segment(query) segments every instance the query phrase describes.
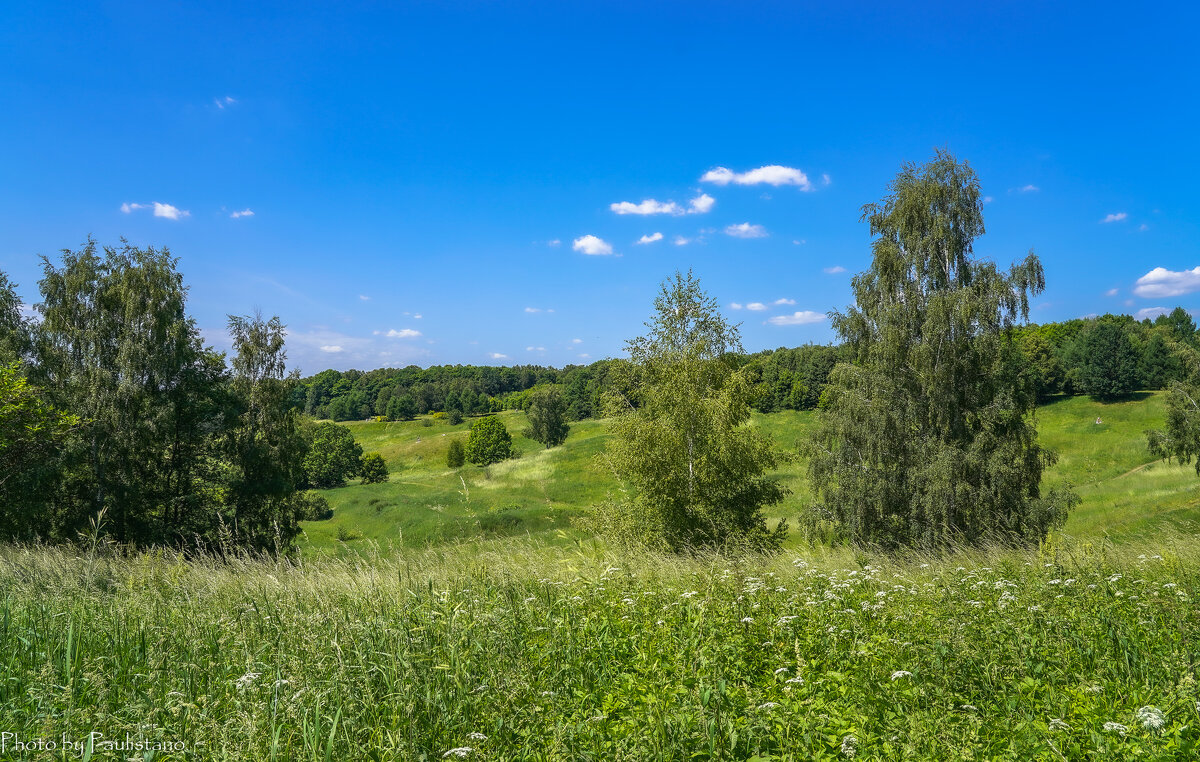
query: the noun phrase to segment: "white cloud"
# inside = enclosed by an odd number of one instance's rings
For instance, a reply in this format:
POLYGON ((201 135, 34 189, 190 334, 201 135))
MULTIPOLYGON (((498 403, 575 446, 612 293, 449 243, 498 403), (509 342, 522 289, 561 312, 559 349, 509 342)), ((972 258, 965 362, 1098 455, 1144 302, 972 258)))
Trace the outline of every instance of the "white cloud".
POLYGON ((578 356, 581 358, 586 359, 590 359, 591 355, 588 353, 580 353, 578 356))
POLYGON ((846 272, 846 268, 839 265, 823 268, 823 272, 827 274, 838 274, 846 272))
POLYGON ((370 297, 366 295, 359 294, 358 298, 363 301, 370 301, 371 297, 370 297))
POLYGON ((1152 307, 1139 310, 1135 315, 1138 320, 1149 319, 1153 320, 1155 318, 1161 315, 1168 314, 1169 310, 1162 307, 1152 307))
POLYGON ((419 313, 413 315, 414 319, 422 319, 423 317, 423 315, 419 313))
POLYGON ((822 173, 822 183, 827 186, 831 184, 832 181, 830 175, 826 173, 822 173))
POLYGON ((344 351, 340 345, 323 345, 318 348, 323 352, 332 353, 340 353, 344 351))
POLYGON ((152 204, 127 203, 122 203, 121 212, 128 214, 134 211, 144 209, 153 209, 153 216, 174 220, 178 220, 191 215, 189 211, 182 210, 170 204, 166 204, 158 202, 152 202, 152 204))
POLYGON ((1041 190, 1038 186, 1031 184, 1027 184, 1027 185, 1017 188, 1015 192, 1024 193, 1037 192, 1041 190))
POLYGON ((549 241, 548 240, 547 245, 551 247, 557 247, 561 244, 561 240, 557 239, 553 239, 549 241))
POLYGON ((1148 224, 1144 223, 1143 223, 1139 225, 1138 229, 1140 232, 1144 232, 1148 230, 1149 228, 1148 224))
POLYGON ((238 102, 232 96, 226 96, 222 98, 214 98, 214 104, 220 109, 225 109, 225 108, 238 102))
POLYGON ((691 240, 681 235, 676 235, 673 240, 674 245, 678 246, 682 246, 686 245, 691 242, 691 240))
POLYGON ((736 173, 726 167, 718 167, 707 172, 700 178, 701 182, 708 182, 723 186, 732 183, 742 185, 768 184, 773 186, 794 185, 805 191, 809 191, 814 189, 805 173, 798 169, 777 165, 768 165, 743 173, 736 173))
POLYGON ((1125 220, 1128 216, 1126 212, 1120 212, 1116 213, 1108 213, 1100 222, 1103 224, 1117 222, 1125 220))
POLYGON ((656 232, 649 235, 643 235, 635 244, 647 244, 659 241, 663 239, 663 234, 660 232, 656 232))
POLYGON ((230 214, 230 218, 236 219, 244 217, 252 217, 255 213, 250 209, 248 208, 241 211, 235 211, 230 214))
POLYGON ((741 303, 733 302, 729 304, 729 308, 735 310, 739 310, 743 309, 743 305, 741 303))
POLYGON ((582 343, 583 340, 579 338, 573 338, 572 341, 573 344, 578 344, 582 343))
POLYGON ((784 298, 780 298, 771 303, 773 305, 777 306, 784 305, 795 305, 796 301, 794 299, 784 298))
POLYGON ((806 244, 806 239, 793 239, 793 244, 796 245, 802 245, 806 244))
POLYGON ((542 311, 540 308, 532 307, 525 307, 524 310, 527 313, 539 313, 542 311))
POLYGON ((752 302, 745 305, 745 309, 752 311, 764 311, 769 308, 764 304, 759 302, 752 302))
POLYGON ((782 315, 769 318, 766 322, 778 326, 802 325, 821 322, 825 320, 825 315, 815 312, 806 310, 804 311, 797 311, 790 315, 782 315))
POLYGON ((705 193, 701 193, 701 195, 689 201, 689 213, 700 214, 709 213, 715 204, 715 199, 705 193))
POLYGON ((1112 297, 1116 296, 1120 291, 1116 288, 1111 288, 1105 292, 1105 296, 1112 297))
POLYGON ((730 225, 725 228, 725 233, 730 236, 745 239, 766 237, 768 233, 762 225, 752 224, 746 222, 734 225, 730 225))
POLYGON ((596 236, 588 234, 573 240, 573 250, 589 255, 611 255, 613 251, 611 244, 596 236))
POLYGON ((545 351, 545 347, 537 346, 539 347, 532 346, 528 346, 524 349, 528 352, 536 351, 541 352, 545 351))
POLYGON ((992 196, 984 196, 982 199, 982 203, 987 204, 992 203, 994 199, 993 198, 992 196))
POLYGON ((508 359, 508 356, 505 354, 496 352, 492 352, 488 354, 490 358, 495 360, 504 359, 508 359))
POLYGON ((664 214, 679 215, 685 212, 676 202, 659 202, 654 199, 647 199, 637 204, 628 201, 618 202, 610 204, 610 209, 618 215, 632 214, 637 215, 647 215, 664 214))
POLYGON ((401 330, 391 329, 385 332, 379 331, 374 332, 375 335, 382 335, 388 338, 414 338, 419 337, 423 334, 421 332, 413 329, 406 328, 401 330))
POLYGON ((1161 267, 1155 268, 1137 280, 1134 290, 1136 295, 1146 298, 1164 298, 1178 296, 1200 290, 1200 265, 1192 270, 1176 271, 1171 271, 1161 267))

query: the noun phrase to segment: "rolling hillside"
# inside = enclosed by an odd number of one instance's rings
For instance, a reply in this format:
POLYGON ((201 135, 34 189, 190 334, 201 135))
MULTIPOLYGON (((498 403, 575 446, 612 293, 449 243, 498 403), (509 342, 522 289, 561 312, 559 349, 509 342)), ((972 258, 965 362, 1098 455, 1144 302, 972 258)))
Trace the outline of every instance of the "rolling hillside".
MULTIPOLYGON (((602 420, 574 423, 566 445, 548 450, 519 434, 525 425, 524 414, 512 411, 501 414, 522 457, 486 468, 468 466, 455 471, 445 466, 446 451, 453 438, 466 438, 469 421, 456 426, 426 418, 403 423, 348 423, 365 451, 381 451, 392 474, 385 484, 348 486, 323 492, 335 510, 332 520, 304 523, 303 548, 340 551, 365 543, 421 545, 468 537, 537 534, 548 540, 571 535, 570 518, 603 501, 614 484, 596 457, 603 451, 606 425, 602 420)), ((1144 430, 1162 425, 1163 395, 1146 394, 1129 401, 1103 404, 1084 397, 1062 398, 1038 409, 1038 424, 1043 444, 1059 452, 1059 462, 1048 472, 1047 486, 1072 482, 1083 500, 1064 527, 1067 534, 1083 536, 1140 533, 1165 523, 1200 520, 1200 480, 1192 468, 1156 461, 1146 450, 1144 430)), ((814 419, 810 411, 756 415, 752 423, 770 432, 783 449, 793 451, 814 419)), ((794 492, 776 512, 777 516, 795 517, 812 498, 799 458, 780 472, 794 492)))

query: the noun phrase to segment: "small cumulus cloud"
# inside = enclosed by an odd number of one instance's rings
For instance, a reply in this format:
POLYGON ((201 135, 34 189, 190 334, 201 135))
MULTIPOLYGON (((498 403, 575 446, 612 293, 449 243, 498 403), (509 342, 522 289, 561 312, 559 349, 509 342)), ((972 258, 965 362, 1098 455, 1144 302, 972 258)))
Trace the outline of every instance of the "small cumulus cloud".
POLYGON ((689 213, 698 214, 704 214, 709 212, 715 204, 715 199, 703 192, 701 195, 689 201, 689 213))
POLYGON ((421 332, 414 329, 405 328, 400 330, 392 329, 385 331, 373 331, 374 335, 380 335, 389 338, 414 338, 422 336, 421 332))
POLYGON ((214 99, 214 103, 218 109, 222 110, 237 103, 237 100, 230 96, 219 97, 214 99))
POLYGON ((768 233, 762 225, 752 224, 745 222, 738 224, 730 225, 726 227, 724 232, 729 236, 746 239, 767 237, 768 233))
POLYGON ((839 265, 832 266, 823 268, 823 272, 827 274, 838 274, 846 272, 846 268, 839 265))
POLYGON ((230 214, 230 218, 237 219, 244 217, 251 217, 255 215, 254 211, 248 208, 240 211, 235 211, 230 214))
POLYGON ((795 299, 783 298, 778 299, 771 303, 776 306, 785 305, 795 305, 796 303, 795 299))
POLYGON ((733 302, 729 304, 729 308, 735 310, 739 310, 743 309, 743 305, 741 303, 733 302))
POLYGON ((1139 320, 1150 319, 1152 320, 1162 315, 1168 314, 1169 310, 1163 307, 1152 307, 1139 310, 1135 313, 1135 317, 1139 320))
POLYGON ((1111 288, 1105 292, 1105 297, 1112 297, 1116 296, 1119 292, 1119 288, 1111 288))
POLYGON ((768 309, 766 305, 760 302, 752 302, 745 305, 745 309, 752 311, 764 311, 768 309))
POLYGON ((505 354, 497 352, 492 352, 488 355, 492 360, 508 359, 508 356, 505 354))
POLYGON ((537 346, 539 347, 532 346, 528 346, 525 348, 527 352, 531 352, 536 351, 541 352, 545 351, 545 347, 537 346))
POLYGON ((679 215, 684 213, 684 209, 674 202, 659 202, 654 199, 646 199, 639 203, 625 201, 610 203, 610 209, 618 215, 632 214, 637 215, 649 215, 664 214, 679 215))
POLYGON ((793 239, 793 244, 796 245, 802 245, 806 244, 806 239, 793 239))
POLYGON ((1118 222, 1125 220, 1128 216, 1126 212, 1120 212, 1116 213, 1108 213, 1099 223, 1104 224, 1118 222))
POLYGON ((578 344, 582 343, 583 340, 580 338, 573 338, 572 341, 573 344, 578 344))
POLYGON ((1037 186, 1032 184, 1028 184, 1014 189, 1013 188, 1014 192, 1022 193, 1026 193, 1037 192, 1041 189, 1037 186))
POLYGON ((323 352, 330 353, 340 353, 344 351, 343 347, 339 345, 323 345, 318 348, 323 352))
POLYGON ((806 174, 799 169, 778 165, 766 165, 741 174, 724 167, 717 167, 707 172, 700 178, 700 182, 707 182, 722 186, 730 184, 747 185, 765 184, 774 186, 793 185, 804 191, 809 191, 815 189, 806 174))
POLYGON ((547 245, 551 247, 558 247, 561 243, 561 239, 552 239, 547 242, 547 245))
POLYGON ((363 301, 370 301, 371 297, 370 296, 359 294, 358 298, 363 301))
POLYGON ((988 204, 992 203, 994 199, 993 197, 989 195, 990 196, 984 196, 982 199, 982 203, 987 204, 988 204))
POLYGON ((830 175, 826 173, 822 173, 822 183, 827 186, 831 184, 832 181, 830 175))
POLYGON ((806 310, 802 311, 797 311, 790 315, 782 315, 769 318, 766 322, 773 325, 780 326, 803 325, 821 322, 825 320, 824 314, 806 310))
POLYGON ((1192 270, 1172 271, 1162 267, 1156 267, 1136 281, 1134 292, 1137 296, 1148 298, 1163 298, 1179 296, 1200 290, 1200 265, 1192 270))
POLYGON ((581 358, 586 359, 590 359, 591 355, 588 353, 580 353, 578 356, 581 358))
POLYGON ((594 235, 589 234, 573 240, 573 250, 587 255, 598 256, 611 255, 613 251, 611 244, 594 235))
POLYGON ((687 238, 681 235, 676 235, 673 240, 674 245, 679 246, 683 246, 691 243, 693 239, 687 238))
POLYGON ((174 220, 178 220, 190 216, 190 212, 186 210, 182 210, 170 204, 158 202, 152 202, 151 204, 129 203, 123 203, 120 210, 127 215, 137 210, 148 209, 153 209, 153 216, 174 220))
POLYGON ((647 244, 659 241, 663 239, 663 234, 660 232, 656 232, 649 235, 643 235, 635 244, 647 244))
POLYGON ((525 307, 524 312, 533 314, 534 313, 538 313, 542 312, 542 308, 530 307, 525 307))

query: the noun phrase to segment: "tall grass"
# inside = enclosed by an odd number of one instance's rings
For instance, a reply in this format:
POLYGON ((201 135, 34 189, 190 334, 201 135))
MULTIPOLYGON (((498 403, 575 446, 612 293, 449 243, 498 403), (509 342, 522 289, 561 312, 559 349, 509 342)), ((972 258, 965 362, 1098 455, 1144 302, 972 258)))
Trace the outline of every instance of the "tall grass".
MULTIPOLYGON (((864 557, 841 551, 767 558, 667 558, 586 544, 552 548, 532 542, 477 542, 397 555, 312 559, 187 560, 161 552, 122 557, 38 547, 0 548, 0 729, 22 739, 88 736, 186 744, 188 752, 149 752, 147 759, 443 759, 736 759, 1045 759, 1192 758, 1199 738, 1196 677, 1200 541, 1182 536, 1143 546, 1072 543, 1028 551, 965 551, 944 559, 864 557), (1135 718, 1145 705, 1162 710, 1167 725, 1155 731, 1135 718)), ((97 745, 94 759, 127 757, 97 745)))

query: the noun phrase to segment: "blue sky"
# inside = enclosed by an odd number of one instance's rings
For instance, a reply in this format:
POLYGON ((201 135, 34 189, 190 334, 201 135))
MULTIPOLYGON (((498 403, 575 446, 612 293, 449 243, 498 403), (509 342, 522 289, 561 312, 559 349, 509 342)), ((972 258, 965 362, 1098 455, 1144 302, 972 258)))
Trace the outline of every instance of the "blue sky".
POLYGON ((446 2, 305 5, 205 2, 59 4, 0 2, 0 146, 0 265, 35 302, 40 255, 77 247, 88 237, 171 248, 191 288, 190 309, 212 344, 224 348, 223 316, 260 309, 287 322, 291 363, 303 371, 449 363, 562 365, 616 355, 648 316, 658 282, 689 266, 741 326, 748 350, 833 340, 825 312, 850 303, 849 278, 869 264, 869 236, 858 209, 881 196, 903 160, 925 161, 940 146, 973 163, 989 200, 977 254, 1006 264, 1033 248, 1042 259, 1049 283, 1033 314, 1038 322, 1106 312, 1200 307, 1200 150, 1197 146, 1197 6, 1011 3, 907 4, 446 2))

